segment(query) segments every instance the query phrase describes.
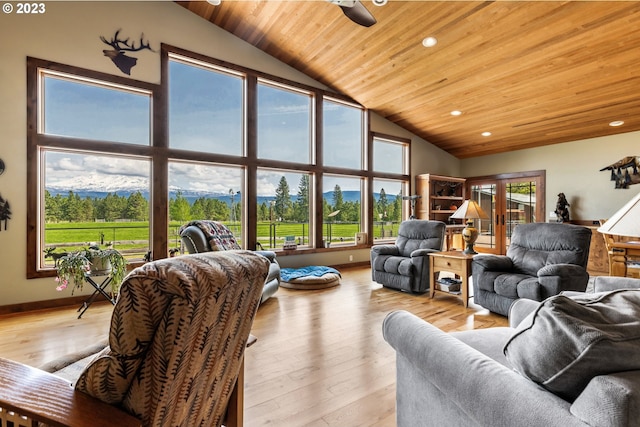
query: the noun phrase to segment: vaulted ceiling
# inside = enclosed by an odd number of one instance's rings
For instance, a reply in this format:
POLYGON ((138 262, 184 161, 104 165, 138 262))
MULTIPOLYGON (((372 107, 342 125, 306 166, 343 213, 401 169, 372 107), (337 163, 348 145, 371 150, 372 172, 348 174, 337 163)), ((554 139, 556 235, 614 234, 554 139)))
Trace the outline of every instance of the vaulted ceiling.
POLYGON ((381 7, 368 0, 361 1, 378 22, 368 29, 349 20, 337 5, 325 1, 223 0, 219 6, 203 1, 183 1, 179 4, 338 92, 344 93, 366 107, 459 158, 464 158, 640 130, 640 1, 496 1, 390 1, 381 7), (438 42, 434 47, 423 47, 422 40, 434 36, 438 42), (608 126, 612 121, 625 121, 621 127, 608 126), (458 117, 450 114, 455 110, 463 112, 458 117))

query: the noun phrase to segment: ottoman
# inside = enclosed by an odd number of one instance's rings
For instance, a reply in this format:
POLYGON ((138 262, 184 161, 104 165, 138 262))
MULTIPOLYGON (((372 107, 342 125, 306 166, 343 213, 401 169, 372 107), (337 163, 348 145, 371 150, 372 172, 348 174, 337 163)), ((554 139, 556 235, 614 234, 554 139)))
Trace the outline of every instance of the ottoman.
POLYGON ((328 288, 339 285, 341 276, 339 272, 334 268, 323 266, 309 266, 296 269, 290 268, 281 268, 281 281, 280 286, 292 289, 307 289, 311 290, 328 288))

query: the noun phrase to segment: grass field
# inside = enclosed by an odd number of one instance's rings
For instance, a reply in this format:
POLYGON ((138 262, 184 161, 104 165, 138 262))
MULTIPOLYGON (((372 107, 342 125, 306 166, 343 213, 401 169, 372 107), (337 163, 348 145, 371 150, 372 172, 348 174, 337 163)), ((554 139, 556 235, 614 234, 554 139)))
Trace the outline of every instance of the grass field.
MULTIPOLYGON (((148 251, 149 243, 149 222, 83 222, 81 223, 54 223, 46 224, 45 235, 45 247, 57 247, 56 252, 66 252, 80 249, 93 244, 107 244, 111 242, 115 242, 115 248, 125 253, 128 258, 141 258, 148 251)), ((274 223, 275 235, 270 233, 271 224, 267 222, 258 222, 257 227, 258 240, 265 249, 274 247, 268 243, 275 243, 275 248, 282 248, 284 236, 295 236, 300 245, 309 245, 309 229, 308 224, 296 223, 274 223)), ((360 231, 360 224, 346 223, 337 223, 323 225, 323 238, 327 240, 330 232, 332 242, 354 242, 356 233, 360 231)), ((183 222, 170 222, 168 235, 169 239, 168 245, 170 249, 180 247, 180 239, 177 233, 183 222)), ((385 236, 396 236, 398 223, 391 224, 387 223, 383 227, 385 236)), ((232 224, 226 223, 236 236, 241 234, 241 227, 239 223, 232 224)), ((375 223, 374 228, 374 238, 381 237, 383 226, 379 223, 375 223)))

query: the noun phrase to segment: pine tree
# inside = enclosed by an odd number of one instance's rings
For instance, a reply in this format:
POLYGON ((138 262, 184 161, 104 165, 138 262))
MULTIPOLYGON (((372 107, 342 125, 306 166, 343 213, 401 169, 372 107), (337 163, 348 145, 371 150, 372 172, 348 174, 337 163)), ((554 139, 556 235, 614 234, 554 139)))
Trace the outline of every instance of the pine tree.
POLYGON ((341 211, 341 212, 336 215, 333 219, 335 221, 341 221, 344 215, 343 216, 342 210, 344 209, 344 205, 343 196, 341 189, 339 185, 335 185, 333 193, 333 210, 336 211, 341 211))
POLYGON ((301 176, 298 188, 297 199, 295 203, 295 214, 294 220, 300 222, 308 222, 309 218, 309 176, 305 174, 301 176))
POLYGON ((275 194, 275 207, 274 205, 275 215, 277 220, 290 220, 290 212, 292 207, 292 203, 290 198, 289 187, 286 179, 283 175, 280 180, 277 188, 275 194))

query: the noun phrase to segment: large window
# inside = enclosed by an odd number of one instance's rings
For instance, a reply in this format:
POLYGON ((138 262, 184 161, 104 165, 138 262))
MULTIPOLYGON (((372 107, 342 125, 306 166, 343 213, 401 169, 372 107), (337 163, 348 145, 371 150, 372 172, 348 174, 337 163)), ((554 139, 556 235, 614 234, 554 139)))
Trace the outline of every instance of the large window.
POLYGON ((44 134, 75 138, 149 145, 151 132, 150 126, 151 100, 148 92, 138 90, 132 87, 116 86, 101 82, 60 73, 45 72, 40 73, 40 81, 42 90, 40 98, 43 109, 42 125, 39 131, 44 134))
POLYGON ((28 70, 28 131, 28 277, 52 276, 52 261, 44 258, 45 253, 93 244, 113 244, 133 262, 142 262, 143 254, 158 259, 168 256, 169 250, 182 247, 177 229, 188 220, 209 219, 226 223, 246 249, 261 247, 290 253, 283 246, 295 243, 298 250, 333 250, 355 245, 356 233, 367 233, 370 242, 382 236, 381 223, 395 225, 407 216, 407 201, 398 202, 408 191, 408 141, 383 135, 369 135, 366 111, 348 98, 169 46, 163 45, 161 83, 156 85, 29 57, 28 70))
POLYGON ((343 167, 353 169, 364 169, 364 125, 363 108, 328 98, 325 98, 323 104, 323 143, 324 165, 329 166, 343 167))
POLYGON ((406 142, 402 142, 388 138, 380 137, 374 137, 373 142, 373 157, 374 159, 373 170, 379 173, 409 174, 409 164, 408 160, 409 154, 408 145, 406 142))
POLYGON ((361 217, 363 202, 363 179, 358 177, 353 177, 333 175, 324 175, 323 180, 323 212, 324 228, 323 239, 328 246, 347 243, 354 244, 356 232, 357 233, 362 231, 361 217))
POLYGON ((169 141, 171 147, 202 152, 235 155, 243 154, 244 128, 244 80, 242 76, 209 64, 176 56, 169 63, 169 141))
POLYGON ((406 209, 406 204, 402 197, 408 194, 408 185, 403 181, 398 180, 374 179, 373 184, 374 203, 373 204, 373 214, 374 228, 373 235, 374 239, 385 239, 397 237, 397 232, 400 222, 407 218, 406 209))
POLYGON ((308 247, 311 243, 313 231, 310 226, 310 203, 311 179, 309 174, 278 170, 258 169, 257 178, 257 214, 258 241, 263 249, 282 249, 287 238, 294 241, 298 247, 308 247))
POLYGON ((111 246, 119 250, 129 260, 141 260, 150 249, 150 223, 151 165, 148 151, 151 143, 153 92, 149 86, 131 85, 118 81, 109 81, 96 78, 96 73, 62 72, 54 67, 39 67, 30 59, 28 90, 38 102, 38 108, 30 108, 28 119, 31 130, 29 144, 30 157, 28 187, 28 249, 29 277, 34 277, 38 271, 54 267, 53 256, 93 245, 111 246))
POLYGON ((310 163, 311 143, 311 113, 312 97, 308 92, 304 92, 280 85, 275 85, 266 81, 260 81, 258 85, 258 127, 257 131, 258 139, 258 158, 287 161, 306 164, 310 163))
POLYGON ((191 220, 213 220, 225 223, 241 243, 243 239, 243 214, 244 170, 239 167, 230 167, 221 165, 179 161, 169 161, 169 244, 170 248, 180 248, 180 239, 178 232, 180 226, 191 220))
MULTIPOLYGON (((82 152, 71 152, 43 149, 41 157, 43 165, 43 199, 44 207, 43 236, 44 240, 43 254, 49 252, 57 253, 78 250, 91 245, 112 245, 129 259, 142 259, 149 249, 149 223, 150 165, 148 160, 82 152)), ((53 267, 53 259, 48 257, 44 259, 44 266, 53 267)))

